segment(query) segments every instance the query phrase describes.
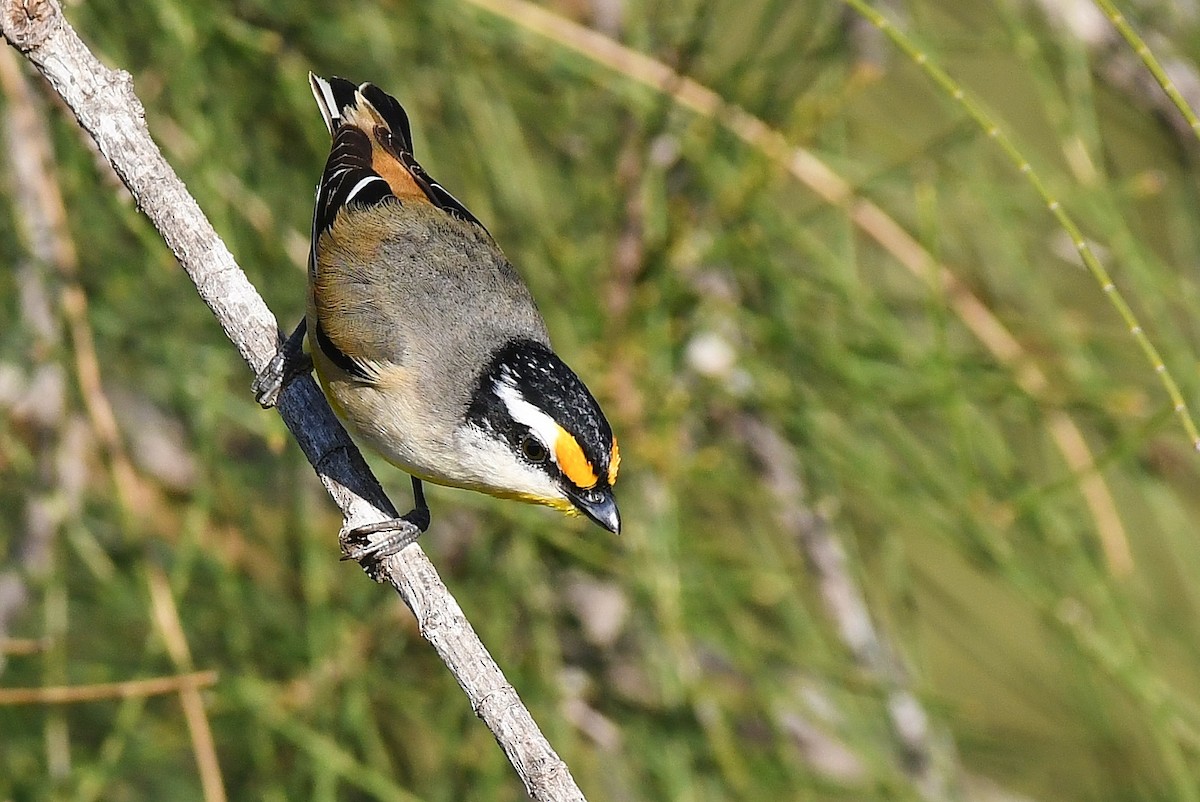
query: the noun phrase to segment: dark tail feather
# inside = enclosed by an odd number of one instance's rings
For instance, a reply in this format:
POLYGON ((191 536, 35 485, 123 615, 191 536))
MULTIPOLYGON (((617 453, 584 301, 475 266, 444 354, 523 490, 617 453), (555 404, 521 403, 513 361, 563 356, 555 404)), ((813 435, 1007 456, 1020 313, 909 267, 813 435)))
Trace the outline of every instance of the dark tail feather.
POLYGON ((400 103, 394 98, 371 83, 356 85, 350 81, 336 76, 325 79, 309 72, 310 84, 330 134, 334 135, 341 122, 343 108, 358 105, 358 92, 379 113, 399 142, 402 150, 412 153, 412 138, 409 118, 400 103))
POLYGON ((372 165, 371 132, 361 131, 354 127, 343 127, 343 110, 349 107, 357 108, 361 98, 373 108, 390 129, 396 145, 393 155, 398 158, 431 202, 451 215, 487 230, 469 210, 422 168, 413 155, 411 128, 407 113, 396 99, 371 83, 355 84, 338 76, 325 79, 309 72, 310 85, 334 144, 318 191, 316 213, 314 219, 314 237, 331 225, 340 207, 351 201, 371 205, 393 195, 386 181, 377 175, 372 165))
POLYGON ((370 83, 365 83, 358 87, 364 98, 371 103, 383 118, 393 133, 400 141, 402 149, 412 153, 413 148, 410 122, 407 114, 399 102, 393 97, 370 83))
POLYGON ((338 77, 327 79, 321 78, 310 71, 309 76, 310 87, 316 99, 329 133, 333 135, 341 124, 343 108, 356 104, 355 95, 357 88, 352 82, 338 77))

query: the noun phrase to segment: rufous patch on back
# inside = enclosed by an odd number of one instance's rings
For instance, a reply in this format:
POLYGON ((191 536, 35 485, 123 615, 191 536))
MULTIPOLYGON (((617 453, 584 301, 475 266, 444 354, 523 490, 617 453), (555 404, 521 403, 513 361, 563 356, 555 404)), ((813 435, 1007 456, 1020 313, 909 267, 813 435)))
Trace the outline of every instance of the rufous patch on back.
POLYGON ((589 489, 595 486, 598 480, 595 472, 592 466, 585 456, 575 437, 559 426, 554 446, 556 461, 560 469, 570 482, 580 489, 589 489))
POLYGON ((377 140, 373 136, 372 141, 372 169, 387 182, 393 194, 399 199, 416 198, 428 204, 428 197, 424 191, 417 183, 407 168, 390 153, 380 146, 377 140))
POLYGON ((424 189, 420 186, 406 166, 398 160, 397 156, 385 148, 380 141, 380 133, 391 130, 383 118, 370 102, 359 93, 355 96, 357 101, 355 106, 345 108, 344 113, 345 123, 354 126, 366 134, 371 144, 372 154, 371 169, 388 184, 393 194, 399 199, 414 198, 428 202, 428 197, 424 189))

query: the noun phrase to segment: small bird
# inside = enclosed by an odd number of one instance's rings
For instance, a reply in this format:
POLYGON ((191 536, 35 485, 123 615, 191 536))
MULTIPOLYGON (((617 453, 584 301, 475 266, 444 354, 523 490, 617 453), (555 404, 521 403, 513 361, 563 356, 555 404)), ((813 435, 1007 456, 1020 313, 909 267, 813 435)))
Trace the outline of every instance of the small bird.
POLYGON ((350 559, 377 558, 399 550, 430 525, 422 480, 583 514, 612 533, 620 533, 620 518, 612 490, 621 463, 617 442, 599 405, 582 380, 553 352, 544 322, 527 287, 482 223, 415 161, 409 119, 399 102, 372 84, 310 75, 310 85, 333 142, 317 191, 309 262, 306 317, 254 384, 260 404, 271 406, 285 382, 313 366, 333 410, 354 435, 412 477, 415 508, 403 518, 353 530, 351 540, 386 531, 390 536, 350 550, 350 559))

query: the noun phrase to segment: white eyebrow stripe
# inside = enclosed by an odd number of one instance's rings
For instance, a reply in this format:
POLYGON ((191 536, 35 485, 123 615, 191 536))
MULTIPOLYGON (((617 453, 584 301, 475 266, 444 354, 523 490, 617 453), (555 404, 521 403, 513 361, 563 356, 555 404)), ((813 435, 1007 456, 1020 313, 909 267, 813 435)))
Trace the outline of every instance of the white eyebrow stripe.
POLYGON ((349 192, 344 202, 346 204, 350 203, 361 190, 371 182, 376 181, 385 181, 381 177, 372 175, 361 179, 349 192))
POLYGON ((540 439, 557 465, 557 457, 555 445, 560 426, 549 415, 526 400, 518 389, 509 382, 502 380, 495 382, 494 389, 513 420, 526 426, 540 439))

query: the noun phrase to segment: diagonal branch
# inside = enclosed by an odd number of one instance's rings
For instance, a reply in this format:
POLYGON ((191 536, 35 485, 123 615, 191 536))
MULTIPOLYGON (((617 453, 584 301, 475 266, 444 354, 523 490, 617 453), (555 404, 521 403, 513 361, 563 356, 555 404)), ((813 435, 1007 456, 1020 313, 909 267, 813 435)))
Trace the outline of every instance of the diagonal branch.
MULTIPOLYGON (((280 338, 277 322, 187 190, 151 139, 128 73, 107 69, 74 32, 54 0, 0 0, 0 31, 46 77, 96 143, 169 246, 243 359, 256 374, 272 358, 280 338)), ((392 585, 415 614, 423 634, 456 677, 475 710, 496 737, 534 800, 584 800, 577 785, 489 654, 420 547, 415 544, 377 565, 372 578, 392 585)), ((351 528, 395 517, 396 511, 309 377, 302 377, 284 389, 277 408, 351 528)))

